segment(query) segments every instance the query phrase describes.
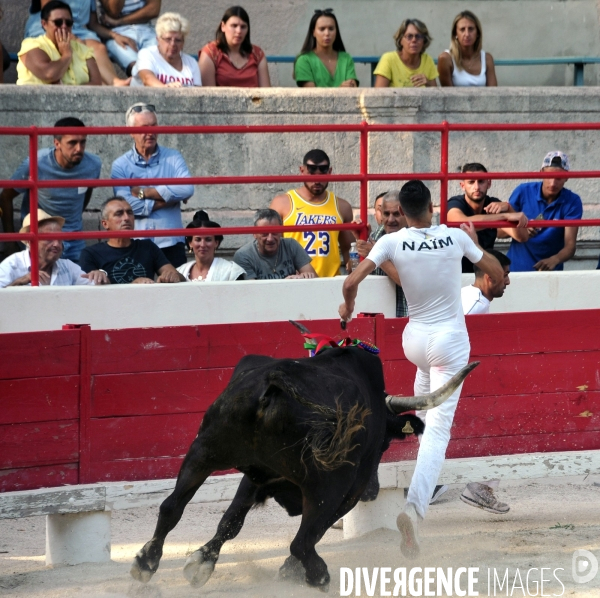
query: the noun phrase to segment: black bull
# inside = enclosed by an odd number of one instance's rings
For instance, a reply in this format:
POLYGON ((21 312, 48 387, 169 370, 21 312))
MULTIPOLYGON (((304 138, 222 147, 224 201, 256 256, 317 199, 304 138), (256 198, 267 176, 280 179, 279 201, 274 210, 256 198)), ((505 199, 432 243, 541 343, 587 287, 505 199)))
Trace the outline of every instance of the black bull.
POLYGON ((379 358, 357 347, 329 349, 312 358, 294 360, 252 355, 244 357, 237 366, 227 387, 206 412, 199 431, 182 464, 173 493, 162 503, 154 536, 136 556, 131 571, 134 578, 146 583, 158 568, 166 536, 178 523, 187 504, 209 475, 216 471, 235 468, 245 474, 230 506, 219 523, 216 535, 186 560, 184 575, 194 585, 204 585, 211 575, 223 544, 239 534, 249 509, 272 496, 291 516, 302 515, 300 527, 290 546, 290 555, 280 569, 282 577, 305 575, 306 583, 326 589, 329 582, 327 566, 314 547, 331 525, 351 510, 360 499, 373 500, 378 492, 377 467, 392 438, 401 438, 412 432, 421 433, 424 425, 416 416, 391 414, 440 404, 457 388, 475 364, 466 367, 441 389, 425 397, 387 397, 385 392, 383 370, 379 358))

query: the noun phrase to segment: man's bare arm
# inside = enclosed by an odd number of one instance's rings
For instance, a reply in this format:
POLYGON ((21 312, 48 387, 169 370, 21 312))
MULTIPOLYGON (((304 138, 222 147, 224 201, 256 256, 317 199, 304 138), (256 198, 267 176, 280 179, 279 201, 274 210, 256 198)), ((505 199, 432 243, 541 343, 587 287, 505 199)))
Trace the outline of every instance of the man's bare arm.
POLYGON ((290 197, 286 194, 281 194, 274 197, 269 207, 279 213, 282 219, 282 221, 289 216, 292 208, 290 197))
POLYGON ((345 278, 342 289, 344 301, 339 307, 338 313, 343 321, 350 321, 355 307, 355 301, 357 294, 359 285, 376 267, 375 263, 367 258, 361 262, 357 268, 349 275, 345 278))

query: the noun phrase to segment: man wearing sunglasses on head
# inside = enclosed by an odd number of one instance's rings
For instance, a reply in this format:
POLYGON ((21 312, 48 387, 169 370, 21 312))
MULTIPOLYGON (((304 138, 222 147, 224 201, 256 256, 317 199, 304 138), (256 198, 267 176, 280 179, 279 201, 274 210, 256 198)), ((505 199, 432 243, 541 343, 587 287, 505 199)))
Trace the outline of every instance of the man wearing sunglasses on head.
MULTIPOLYGON (((319 277, 331 277, 340 274, 340 254, 344 263, 349 269, 349 248, 354 239, 351 231, 319 231, 314 228, 322 224, 339 224, 353 222, 353 213, 350 204, 345 200, 334 195, 331 191, 327 191, 328 183, 307 180, 302 187, 277 196, 273 199, 270 207, 279 213, 285 226, 307 226, 307 231, 284 233, 284 237, 296 239, 304 248, 306 252, 312 259, 311 264, 319 277)), ((319 149, 313 149, 305 155, 299 171, 304 175, 326 175, 332 172, 329 158, 325 152, 319 149)))
MULTIPOLYGON (((122 197, 130 204, 135 216, 135 228, 139 230, 183 229, 180 204, 187 201, 194 193, 193 185, 184 183, 180 185, 123 186, 121 183, 113 187, 114 195, 122 197)), ((159 145, 157 141, 158 135, 153 132, 131 134, 134 141, 133 148, 113 162, 111 172, 111 179, 189 178, 190 174, 184 159, 179 151, 159 145)), ((171 264, 176 268, 186 263, 187 260, 183 236, 178 237, 157 237, 152 239, 161 249, 171 264)), ((126 125, 133 127, 157 126, 156 110, 154 105, 141 102, 130 106, 126 113, 126 125)))

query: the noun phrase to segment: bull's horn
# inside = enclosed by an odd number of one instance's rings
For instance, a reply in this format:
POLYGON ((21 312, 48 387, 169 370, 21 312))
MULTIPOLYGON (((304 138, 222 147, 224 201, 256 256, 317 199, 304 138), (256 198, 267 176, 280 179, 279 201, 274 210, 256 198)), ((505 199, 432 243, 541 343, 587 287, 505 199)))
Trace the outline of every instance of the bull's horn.
POLYGON ((476 361, 469 364, 463 368, 456 374, 444 385, 432 393, 420 396, 406 397, 402 397, 390 395, 386 396, 386 404, 389 410, 396 414, 414 410, 427 410, 438 406, 448 399, 464 380, 473 369, 478 366, 480 362, 476 361))
POLYGON ((310 334, 310 331, 302 324, 298 322, 293 320, 289 320, 289 322, 297 328, 299 329, 302 334, 310 334))

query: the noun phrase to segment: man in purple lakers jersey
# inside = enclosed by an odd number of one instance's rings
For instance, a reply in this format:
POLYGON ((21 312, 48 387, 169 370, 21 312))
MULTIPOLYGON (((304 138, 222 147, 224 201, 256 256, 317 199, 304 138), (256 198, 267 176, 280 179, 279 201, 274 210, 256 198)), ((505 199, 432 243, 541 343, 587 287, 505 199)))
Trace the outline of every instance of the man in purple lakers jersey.
MULTIPOLYGON (((327 191, 328 182, 312 182, 308 179, 302 187, 277 196, 273 200, 270 207, 280 214, 285 226, 303 225, 311 228, 316 225, 350 223, 353 219, 352 207, 347 201, 334 195, 331 191, 327 191)), ((339 274, 341 258, 348 264, 350 246, 354 239, 351 231, 329 231, 307 230, 300 232, 284 233, 284 237, 296 239, 312 259, 311 264, 320 277, 331 277, 339 274)), ((329 158, 325 152, 317 148, 306 153, 299 171, 306 175, 323 175, 332 173, 329 158)))

